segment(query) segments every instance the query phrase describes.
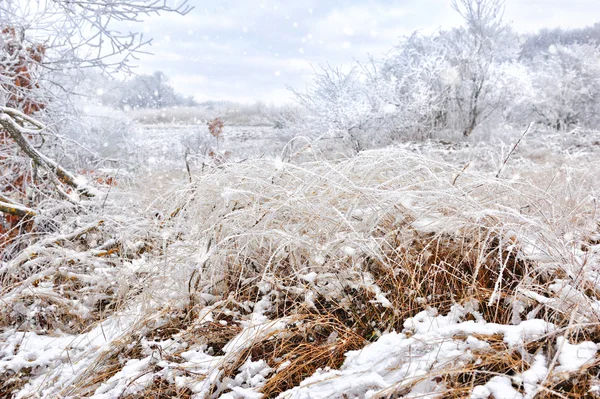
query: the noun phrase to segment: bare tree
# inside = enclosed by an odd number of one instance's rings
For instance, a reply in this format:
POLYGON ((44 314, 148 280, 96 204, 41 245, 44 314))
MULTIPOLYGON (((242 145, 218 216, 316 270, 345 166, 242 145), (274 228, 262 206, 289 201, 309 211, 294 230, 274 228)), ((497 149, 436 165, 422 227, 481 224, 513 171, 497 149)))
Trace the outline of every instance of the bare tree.
POLYGON ((390 52, 381 69, 382 80, 390 83, 385 86, 392 90, 387 91, 380 88, 378 92, 384 94, 384 101, 388 104, 392 104, 397 108, 394 113, 384 116, 394 124, 396 129, 420 138, 433 136, 434 131, 447 127, 448 117, 450 92, 456 83, 452 76, 457 74, 445 58, 448 49, 441 45, 438 36, 422 36, 415 32, 404 40, 390 52))
POLYGON ((134 109, 139 108, 158 108, 178 106, 189 106, 194 104, 193 100, 185 97, 176 92, 174 88, 168 83, 168 78, 162 71, 157 71, 150 75, 137 75, 132 79, 123 83, 113 90, 105 93, 102 97, 103 103, 118 108, 130 107, 134 109))
POLYGON ((503 0, 453 0, 452 6, 463 18, 466 24, 466 30, 456 31, 455 53, 458 57, 455 61, 459 67, 461 75, 461 91, 457 96, 458 105, 466 118, 466 122, 463 128, 463 134, 466 138, 471 134, 480 121, 483 115, 489 111, 485 109, 485 98, 487 94, 487 87, 500 38, 509 31, 509 27, 502 22, 504 6, 503 0))
POLYGON ((535 94, 529 98, 529 108, 538 122, 558 130, 566 130, 578 125, 594 128, 599 124, 598 110, 600 106, 600 49, 597 45, 583 44, 572 44, 570 45, 552 45, 547 49, 534 57, 529 63, 530 75, 532 79, 535 94))
POLYGON ((503 30, 505 25, 502 21, 504 10, 504 0, 452 0, 452 8, 459 13, 465 21, 469 29, 476 35, 483 40, 494 37, 499 31, 503 30))
POLYGON ((354 65, 347 71, 327 65, 320 68, 320 71, 316 71, 312 82, 307 88, 306 92, 294 92, 297 102, 318 117, 320 122, 324 122, 329 133, 335 135, 341 135, 350 140, 355 151, 359 153, 364 147, 361 136, 367 124, 373 119, 372 105, 367 95, 366 86, 361 80, 361 71, 358 65, 354 65))
POLYGON ((119 70, 129 70, 131 60, 135 58, 151 40, 144 37, 141 33, 122 30, 128 22, 140 22, 142 18, 164 12, 187 13, 191 8, 186 1, 175 7, 169 6, 167 0, 104 0, 98 1, 76 0, 45 0, 33 1, 5 0, 0 3, 0 27, 2 31, 0 45, 4 50, 0 59, 0 70, 2 88, 24 96, 32 93, 26 93, 27 89, 15 83, 13 77, 5 76, 7 71, 12 70, 15 64, 27 66, 29 77, 38 83, 37 90, 62 87, 65 73, 88 68, 99 68, 109 73, 119 70))
POLYGON ((92 194, 80 185, 72 174, 44 153, 43 147, 53 132, 32 117, 41 118, 48 105, 68 98, 70 91, 66 81, 82 68, 97 68, 109 74, 119 70, 128 71, 131 61, 150 41, 137 32, 121 32, 126 23, 140 21, 145 17, 165 12, 184 14, 191 9, 185 0, 178 6, 170 6, 167 0, 38 0, 34 1, 2 0, 0 4, 0 167, 0 212, 8 216, 0 219, 0 250, 5 238, 12 235, 4 232, 14 231, 22 218, 32 216, 40 199, 56 195, 64 200, 75 201, 79 195, 88 196, 92 194))

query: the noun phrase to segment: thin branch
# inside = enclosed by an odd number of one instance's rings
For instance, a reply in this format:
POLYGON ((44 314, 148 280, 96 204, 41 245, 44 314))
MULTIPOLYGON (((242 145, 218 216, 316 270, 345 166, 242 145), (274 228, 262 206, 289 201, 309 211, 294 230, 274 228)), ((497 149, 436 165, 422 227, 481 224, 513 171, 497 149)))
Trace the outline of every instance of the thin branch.
POLYGON ((9 199, 1 195, 0 196, 0 212, 11 215, 21 217, 31 217, 36 215, 36 212, 32 209, 16 203, 9 199))
POLYGON ((495 176, 497 178, 499 177, 504 167, 507 163, 511 156, 518 146, 522 140, 529 131, 534 124, 532 121, 519 139, 515 144, 507 156, 504 160, 503 163, 495 176))
MULTIPOLYGON (((26 117, 28 122, 34 120, 16 110, 4 108, 0 108, 0 124, 9 134, 21 149, 35 164, 52 172, 57 176, 60 181, 76 190, 81 194, 88 197, 94 196, 89 190, 79 185, 75 180, 74 176, 53 160, 44 155, 32 146, 25 136, 29 131, 21 126, 17 122, 18 118, 26 117)), ((43 126, 38 122, 33 123, 39 130, 43 130, 43 126)))

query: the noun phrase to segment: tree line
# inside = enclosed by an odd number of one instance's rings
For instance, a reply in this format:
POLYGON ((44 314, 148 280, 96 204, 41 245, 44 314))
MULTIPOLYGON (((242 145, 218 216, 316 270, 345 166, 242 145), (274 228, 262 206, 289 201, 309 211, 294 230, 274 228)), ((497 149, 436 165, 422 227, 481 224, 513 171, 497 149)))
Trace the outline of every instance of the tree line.
POLYGON ((600 51, 598 46, 600 35, 600 23, 588 28, 571 30, 543 30, 536 34, 520 35, 503 19, 504 3, 500 0, 453 0, 453 7, 463 18, 463 26, 437 32, 427 35, 416 32, 405 38, 382 59, 371 58, 369 62, 356 62, 348 68, 324 66, 317 73, 306 91, 295 93, 298 101, 311 111, 315 122, 338 134, 344 134, 353 141, 358 151, 374 140, 408 137, 431 138, 445 131, 458 132, 467 137, 483 127, 497 126, 505 124, 524 125, 536 122, 561 131, 577 126, 596 128, 600 119, 600 51))

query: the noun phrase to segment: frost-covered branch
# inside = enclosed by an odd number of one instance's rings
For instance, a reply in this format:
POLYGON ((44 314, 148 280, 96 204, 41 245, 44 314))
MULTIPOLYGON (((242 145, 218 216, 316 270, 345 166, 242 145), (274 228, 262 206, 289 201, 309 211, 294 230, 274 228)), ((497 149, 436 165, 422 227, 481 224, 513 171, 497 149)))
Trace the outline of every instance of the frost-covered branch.
POLYGON ((0 108, 0 125, 4 128, 19 147, 35 164, 48 170, 55 174, 61 182, 76 190, 81 194, 88 197, 93 197, 93 194, 86 188, 77 183, 75 177, 68 171, 53 160, 47 157, 31 145, 25 135, 43 130, 43 125, 15 109, 0 108), (22 126, 19 122, 27 121, 35 126, 35 130, 28 129, 22 126))
POLYGON ((36 211, 25 206, 18 204, 6 197, 0 194, 0 212, 12 215, 21 217, 34 216, 36 215, 36 211))

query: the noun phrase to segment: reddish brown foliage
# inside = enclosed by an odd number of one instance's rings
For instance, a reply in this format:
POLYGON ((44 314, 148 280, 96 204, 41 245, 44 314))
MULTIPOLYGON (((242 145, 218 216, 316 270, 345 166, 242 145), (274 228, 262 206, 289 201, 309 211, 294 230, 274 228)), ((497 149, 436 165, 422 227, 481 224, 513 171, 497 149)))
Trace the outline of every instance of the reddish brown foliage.
POLYGON ((231 155, 231 151, 220 152, 215 150, 211 147, 208 152, 208 156, 212 159, 216 166, 222 164, 226 162, 230 159, 231 155))
MULTIPOLYGON (((46 106, 28 94, 33 90, 38 89, 39 85, 32 76, 32 69, 41 62, 45 52, 45 47, 39 44, 26 46, 23 39, 14 27, 6 27, 1 31, 2 55, 0 61, 0 73, 8 82, 2 84, 2 89, 7 94, 6 106, 20 110, 29 116, 42 109, 46 106)), ((12 165, 12 169, 8 179, 4 181, 0 189, 3 194, 11 193, 15 199, 25 199, 27 186, 32 183, 32 177, 28 170, 23 170, 17 165, 12 165)), ((0 250, 20 231, 17 227, 21 222, 21 218, 13 215, 0 215, 0 250)), ((6 131, 0 130, 0 147, 4 149, 0 158, 0 164, 9 165, 10 159, 17 156, 19 151, 6 131)))
POLYGON ((3 47, 2 50, 6 62, 0 64, 0 74, 12 80, 9 84, 4 84, 3 89, 9 94, 5 104, 9 107, 22 110, 25 114, 30 115, 44 108, 44 104, 34 99, 27 95, 28 91, 39 88, 39 84, 33 79, 31 71, 36 65, 40 64, 45 53, 45 46, 38 44, 29 46, 25 46, 22 39, 13 27, 6 27, 1 31, 3 47))
POLYGON ((78 174, 82 175, 87 176, 93 181, 98 184, 102 185, 111 186, 117 186, 117 180, 112 176, 105 174, 101 174, 96 171, 92 170, 83 169, 78 171, 78 174))
POLYGON ((218 117, 214 119, 207 122, 208 127, 210 134, 218 140, 221 136, 223 131, 224 126, 224 122, 218 117))

